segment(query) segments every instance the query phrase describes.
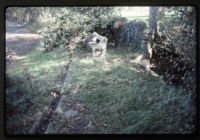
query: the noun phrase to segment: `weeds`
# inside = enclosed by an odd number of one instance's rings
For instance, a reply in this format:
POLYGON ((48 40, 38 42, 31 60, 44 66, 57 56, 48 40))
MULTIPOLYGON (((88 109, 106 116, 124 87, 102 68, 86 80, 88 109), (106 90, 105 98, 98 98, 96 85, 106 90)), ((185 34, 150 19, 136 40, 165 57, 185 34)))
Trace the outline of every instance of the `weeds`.
MULTIPOLYGON (((99 61, 91 58, 79 58, 77 54, 74 56, 69 73, 69 83, 64 90, 64 94, 68 95, 70 90, 78 86, 80 87, 78 91, 74 96, 75 100, 85 105, 88 110, 87 114, 85 114, 91 123, 92 129, 89 133, 98 133, 113 134, 117 133, 136 134, 147 134, 151 133, 155 134, 172 133, 192 133, 196 131, 195 120, 196 113, 194 96, 180 88, 168 86, 155 77, 142 72, 135 71, 129 63, 124 60, 134 58, 138 55, 133 53, 122 52, 119 54, 113 50, 109 50, 107 55, 106 62, 99 61), (112 61, 117 58, 119 60, 112 61)), ((37 114, 34 112, 42 111, 45 107, 49 105, 52 97, 47 95, 60 71, 60 66, 64 65, 64 54, 62 48, 55 50, 55 52, 46 53, 39 56, 38 48, 27 56, 23 63, 17 65, 20 65, 25 68, 22 64, 28 65, 28 70, 23 71, 16 67, 16 63, 12 64, 8 72, 12 79, 10 85, 6 90, 6 94, 7 111, 12 112, 7 120, 7 130, 11 133, 27 133, 33 124, 34 118, 29 117, 37 114), (27 78, 31 76, 32 89, 30 87, 27 78), (19 81, 19 75, 22 75, 22 79, 19 81), (28 100, 33 104, 29 106, 26 105, 30 104, 28 100), (23 92, 23 95, 18 94, 23 92)), ((59 127, 64 126, 58 123, 66 120, 61 120, 53 124, 59 127)), ((59 133, 60 128, 56 128, 55 133, 59 133)))
POLYGON ((7 133, 15 134, 24 134, 28 133, 32 126, 34 122, 37 118, 36 117, 38 113, 43 111, 47 107, 48 107, 53 97, 50 95, 50 91, 52 88, 57 77, 60 72, 59 66, 64 64, 65 55, 63 55, 63 50, 59 49, 60 50, 56 50, 55 49, 56 53, 51 53, 40 55, 42 51, 39 47, 35 47, 37 48, 27 55, 23 60, 19 61, 15 61, 7 66, 6 74, 7 72, 6 81, 6 110, 7 114, 6 119, 6 127, 7 133), (58 52, 61 55, 57 55, 58 52))
POLYGON ((93 116, 90 118, 98 131, 94 133, 135 133, 133 134, 154 133, 193 133, 195 130, 195 102, 190 93, 186 93, 180 88, 171 87, 159 81, 156 77, 143 73, 138 73, 132 70, 125 64, 117 65, 111 64, 109 72, 104 70, 105 64, 101 63, 85 64, 81 64, 81 61, 76 60, 73 64, 75 69, 74 69, 72 77, 72 84, 82 83, 82 87, 76 97, 89 107, 93 116))

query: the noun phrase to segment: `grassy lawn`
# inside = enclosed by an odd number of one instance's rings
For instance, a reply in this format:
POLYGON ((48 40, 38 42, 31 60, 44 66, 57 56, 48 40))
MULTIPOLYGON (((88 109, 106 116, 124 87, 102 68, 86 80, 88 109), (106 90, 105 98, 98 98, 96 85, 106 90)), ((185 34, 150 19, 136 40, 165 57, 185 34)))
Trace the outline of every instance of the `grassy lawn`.
MULTIPOLYGON (((69 83, 65 87, 64 95, 68 95, 69 91, 79 85, 79 89, 74 98, 88 108, 87 117, 90 120, 93 127, 90 133, 181 133, 190 133, 194 131, 194 126, 191 120, 193 113, 191 108, 195 108, 192 103, 192 99, 189 93, 183 92, 181 88, 170 87, 163 83, 157 78, 145 72, 134 67, 134 65, 129 61, 132 60, 139 54, 128 51, 120 51, 112 49, 108 49, 108 53, 106 58, 106 62, 91 58, 91 55, 81 58, 80 56, 82 52, 76 51, 72 61, 69 73, 70 77, 69 83)), ((7 90, 7 94, 6 101, 13 105, 13 100, 18 106, 18 113, 9 117, 8 128, 17 133, 27 133, 33 124, 36 118, 38 113, 42 111, 49 106, 50 102, 53 97, 49 94, 50 89, 52 89, 55 82, 58 78, 67 55, 64 48, 60 48, 56 49, 52 52, 42 54, 42 50, 40 46, 38 46, 21 61, 16 61, 7 68, 7 73, 12 77, 22 78, 23 79, 20 84, 18 80, 14 81, 13 86, 7 90), (18 104, 19 100, 15 95, 18 88, 20 92, 24 92, 21 100, 28 99, 34 104, 31 106, 25 108, 25 100, 18 104), (32 77, 31 81, 26 79, 24 69, 27 69, 27 68, 32 77)), ((59 123, 60 120, 56 123, 60 126, 59 123)))
POLYGON ((187 112, 191 106, 190 102, 191 98, 189 94, 182 91, 182 89, 178 89, 167 86, 158 79, 144 72, 135 70, 132 65, 126 61, 133 59, 138 55, 131 52, 120 52, 113 50, 109 50, 107 57, 107 63, 96 61, 89 59, 83 59, 75 58, 72 64, 70 86, 81 85, 79 92, 76 97, 79 100, 88 106, 92 115, 88 115, 94 126, 94 133, 177 133, 181 132, 186 133, 191 132, 194 126, 188 126, 188 120, 184 118, 192 112, 187 112), (185 104, 189 105, 190 107, 185 107, 185 104))
POLYGON ((38 116, 43 110, 47 109, 50 103, 53 98, 50 94, 50 90, 54 87, 54 84, 58 77, 61 71, 61 68, 64 64, 65 57, 67 53, 66 54, 64 48, 56 50, 53 52, 47 53, 43 53, 41 48, 42 47, 38 46, 31 52, 25 56, 25 58, 19 61, 17 60, 8 66, 7 67, 6 71, 11 79, 11 86, 7 89, 6 102, 11 105, 7 110, 11 112, 18 112, 13 114, 9 115, 9 118, 7 122, 10 125, 7 125, 10 131, 18 133, 28 133, 28 132, 32 126, 34 121, 36 120, 38 116), (27 80, 29 74, 32 79, 27 80), (22 130, 17 128, 22 127, 22 130))

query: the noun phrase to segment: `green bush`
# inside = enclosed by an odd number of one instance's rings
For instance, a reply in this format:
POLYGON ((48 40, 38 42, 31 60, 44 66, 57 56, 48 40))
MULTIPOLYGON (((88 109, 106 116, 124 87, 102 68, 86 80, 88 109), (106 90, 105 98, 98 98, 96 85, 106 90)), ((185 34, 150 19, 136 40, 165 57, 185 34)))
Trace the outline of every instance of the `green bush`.
POLYGON ((6 132, 9 134, 24 134, 28 133, 32 126, 36 118, 35 117, 39 111, 43 110, 45 105, 49 102, 49 97, 46 96, 49 92, 49 88, 51 88, 50 83, 49 85, 47 81, 35 81, 31 74, 30 76, 30 71, 26 69, 23 69, 20 73, 20 75, 16 75, 6 74, 6 111, 6 132))
POLYGON ((132 49, 140 49, 141 43, 143 39, 143 33, 144 31, 147 27, 146 23, 144 21, 140 21, 135 20, 131 21, 125 24, 124 25, 121 30, 119 34, 118 41, 119 39, 119 45, 123 46, 127 46, 127 47, 129 46, 134 48, 132 49))
POLYGON ((181 53, 183 54, 184 58, 183 58, 185 62, 193 64, 195 67, 196 63, 196 11, 194 7, 189 7, 191 6, 185 7, 181 6, 179 7, 167 7, 165 13, 168 14, 170 13, 170 16, 165 16, 161 19, 160 23, 161 23, 164 29, 163 31, 164 33, 163 34, 167 37, 166 44, 172 44, 173 47, 181 53))
MULTIPOLYGON (((70 42, 74 41, 75 37, 79 37, 81 39, 85 38, 89 34, 92 32, 97 24, 101 25, 102 28, 106 28, 110 21, 110 20, 115 14, 114 8, 112 7, 70 7, 66 13, 62 14, 58 17, 52 18, 52 20, 49 24, 48 28, 43 31, 40 32, 44 33, 42 35, 43 37, 42 44, 44 47, 48 47, 51 41, 55 42, 57 46, 66 46, 70 44, 70 42)), ((80 42, 76 40, 75 42, 80 42)))
POLYGON ((192 90, 195 95, 196 89, 196 40, 196 11, 194 7, 188 6, 180 6, 176 7, 165 7, 165 16, 159 19, 159 26, 160 30, 159 31, 162 36, 160 40, 154 44, 154 52, 160 49, 162 50, 166 49, 167 50, 168 49, 171 54, 167 55, 167 51, 162 51, 156 54, 160 55, 161 61, 159 59, 158 57, 156 60, 161 62, 164 58, 169 59, 163 63, 164 65, 168 63, 171 63, 169 67, 164 69, 166 69, 165 77, 166 75, 167 79, 171 79, 175 78, 173 76, 177 77, 178 81, 174 80, 175 82, 173 83, 179 83, 177 82, 181 81, 185 88, 188 89, 192 90), (179 56, 178 58, 172 56, 175 55, 179 56), (163 58, 162 59, 163 55, 167 56, 163 58), (174 73, 172 74, 169 73, 174 73))

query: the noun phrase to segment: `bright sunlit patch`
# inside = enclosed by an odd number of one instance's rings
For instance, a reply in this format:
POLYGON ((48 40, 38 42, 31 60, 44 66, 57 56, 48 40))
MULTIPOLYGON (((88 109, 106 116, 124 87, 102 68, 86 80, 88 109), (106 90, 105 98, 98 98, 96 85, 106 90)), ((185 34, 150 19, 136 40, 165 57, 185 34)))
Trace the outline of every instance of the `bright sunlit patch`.
POLYGON ((65 62, 64 61, 58 62, 57 62, 51 61, 53 62, 49 62, 43 65, 44 68, 48 68, 55 67, 59 66, 64 65, 65 62))
POLYGON ((63 111, 62 107, 58 106, 60 107, 57 107, 56 112, 61 113, 63 113, 63 111))
POLYGON ((94 64, 93 60, 91 59, 82 59, 78 61, 81 63, 86 64, 94 64))
POLYGON ((136 62, 134 63, 139 62, 140 62, 142 58, 142 55, 140 55, 137 57, 136 58, 136 59, 130 61, 132 62, 136 62))
POLYGON ((140 72, 140 71, 133 67, 131 67, 130 70, 132 70, 136 72, 140 72))
POLYGON ((53 61, 51 62, 43 63, 39 65, 37 65, 34 69, 34 71, 38 71, 42 69, 51 70, 51 68, 52 68, 64 65, 64 61, 59 62, 59 63, 53 61))
POLYGON ((21 60, 26 58, 26 56, 21 56, 14 53, 12 54, 14 54, 12 58, 14 60, 21 60))
POLYGON ((28 33, 13 33, 15 34, 10 33, 6 33, 6 38, 7 42, 10 38, 10 40, 17 40, 18 38, 27 39, 40 39, 40 36, 38 34, 28 33))
POLYGON ((104 71, 110 71, 111 70, 111 66, 106 65, 104 68, 104 71))
POLYGON ((39 51, 44 51, 44 48, 40 47, 37 47, 36 50, 39 51))
POLYGON ((148 16, 149 12, 149 7, 124 7, 119 9, 123 10, 121 12, 121 16, 126 17, 132 17, 130 16, 134 17, 143 16, 148 16))

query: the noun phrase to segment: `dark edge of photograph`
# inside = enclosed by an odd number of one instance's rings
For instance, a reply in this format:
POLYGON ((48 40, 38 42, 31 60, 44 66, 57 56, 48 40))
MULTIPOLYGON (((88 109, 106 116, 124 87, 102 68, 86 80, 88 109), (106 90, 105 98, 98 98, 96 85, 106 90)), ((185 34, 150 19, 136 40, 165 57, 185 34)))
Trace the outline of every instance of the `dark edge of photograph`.
MULTIPOLYGON (((164 2, 160 0, 157 0, 149 2, 148 0, 142 0, 134 2, 130 1, 131 0, 117 1, 119 0, 114 1, 98 0, 94 2, 95 1, 89 0, 85 0, 81 1, 77 0, 70 0, 67 2, 64 0, 60 0, 56 1, 50 0, 42 2, 38 0, 34 0, 27 2, 27 0, 17 0, 19 1, 10 0, 8 1, 4 0, 0 2, 0 11, 1 9, 0 16, 1 20, 0 25, 1 38, 0 45, 3 46, 1 51, 0 50, 1 54, 0 56, 2 61, 1 62, 1 70, 2 68, 1 75, 1 82, 2 80, 1 89, 1 106, 2 106, 0 119, 2 124, 0 130, 2 139, 15 138, 49 138, 68 138, 90 138, 94 139, 99 138, 118 138, 122 139, 127 138, 140 138, 144 139, 153 138, 158 138, 158 139, 162 138, 167 139, 171 138, 198 139, 199 137, 199 94, 198 96, 199 88, 199 15, 199 6, 197 2, 193 0, 187 0, 172 2, 164 2), (37 8, 44 7, 52 7, 50 8, 57 7, 74 7, 75 9, 72 10, 77 10, 76 7, 80 7, 78 6, 83 7, 121 7, 119 6, 124 7, 151 6, 155 7, 176 6, 191 6, 195 8, 196 12, 196 53, 196 72, 195 76, 196 80, 196 86, 194 90, 196 91, 196 130, 194 133, 190 134, 147 134, 111 134, 113 133, 105 134, 54 134, 42 134, 38 133, 31 135, 33 134, 7 134, 6 131, 6 102, 6 96, 5 98, 6 92, 6 86, 7 86, 6 82, 6 77, 7 53, 10 54, 9 50, 6 50, 7 43, 6 38, 6 34, 7 32, 6 27, 7 23, 6 18, 6 12, 9 7, 22 7, 20 8, 27 7, 33 7, 37 8)), ((60 66, 64 66, 61 73, 63 74, 65 78, 63 78, 63 80, 61 75, 62 82, 58 81, 59 84, 55 83, 54 87, 56 87, 57 88, 48 89, 48 95, 44 94, 43 96, 52 96, 48 98, 53 101, 49 103, 49 107, 45 107, 45 110, 50 113, 44 114, 49 116, 43 116, 43 118, 42 122, 39 122, 41 126, 41 128, 36 131, 40 132, 38 131, 44 131, 42 127, 42 126, 46 127, 46 130, 49 125, 50 124, 46 124, 48 120, 44 119, 47 118, 50 116, 51 120, 53 115, 54 119, 56 116, 57 118, 56 113, 53 112, 56 111, 60 112, 63 110, 59 110, 58 106, 60 105, 60 101, 63 97, 62 92, 69 89, 62 88, 60 90, 60 86, 63 86, 68 78, 67 74, 71 71, 73 70, 80 69, 80 72, 84 72, 87 73, 86 70, 81 69, 79 66, 81 63, 83 67, 87 66, 84 64, 94 65, 97 70, 101 71, 101 66, 98 64, 97 66, 96 64, 99 60, 92 58, 92 61, 88 60, 88 57, 83 54, 79 54, 81 55, 76 57, 72 60, 70 58, 74 52, 76 55, 80 55, 75 53, 80 50, 84 52, 85 50, 82 50, 79 48, 71 52, 71 48, 67 48, 69 53, 69 57, 64 54, 62 54, 62 49, 58 50, 56 46, 58 44, 53 44, 53 47, 47 47, 45 46, 46 40, 44 40, 43 40, 42 44, 44 44, 44 48, 40 49, 37 50, 42 51, 44 51, 44 57, 42 56, 43 54, 39 54, 39 55, 35 52, 31 54, 30 55, 25 63, 30 64, 29 66, 33 67, 34 68, 30 69, 26 67, 23 69, 21 73, 17 71, 20 77, 14 77, 14 81, 12 78, 11 80, 11 84, 13 81, 15 82, 23 84, 23 83, 26 78, 27 81, 38 74, 36 73, 32 75, 31 71, 36 71, 40 68, 32 64, 31 65, 30 59, 35 59, 35 61, 45 63, 46 59, 44 62, 45 57, 50 60, 50 61, 49 65, 43 65, 46 67, 52 67, 50 66, 56 67, 52 65, 60 66), (52 50, 54 50, 54 48, 57 53, 59 53, 63 55, 62 57, 66 57, 70 60, 65 62, 64 63, 63 58, 60 58, 55 54, 51 53, 52 50), (58 61, 53 60, 52 57, 58 58, 62 61, 63 61, 63 64, 59 64, 58 61), (67 64, 71 64, 71 61, 76 61, 78 61, 74 63, 74 68, 67 64), (41 60, 35 55, 38 55, 38 57, 43 57, 41 60), (80 60, 81 57, 85 59, 80 60), (59 86, 59 90, 58 91, 57 86, 59 86), (20 81, 20 78, 22 78, 22 81, 20 81), (20 75, 23 73, 25 75, 20 75)), ((12 33, 12 29, 13 30, 15 30, 13 36, 12 35, 8 36, 11 40, 11 47, 13 44, 13 47, 19 42, 15 41, 17 35, 25 32, 27 34, 24 36, 22 35, 18 38, 22 40, 24 46, 30 46, 38 45, 36 42, 34 45, 34 42, 38 41, 40 37, 36 35, 36 33, 43 34, 41 33, 42 29, 37 31, 32 28, 28 27, 32 26, 31 23, 26 22, 28 21, 32 18, 35 21, 34 17, 27 17, 26 21, 25 22, 26 25, 16 24, 15 25, 12 22, 9 22, 11 28, 8 32, 12 33), (30 42, 25 42, 27 41, 22 39, 24 38, 30 38, 30 42), (14 25, 18 28, 17 30, 14 29, 14 25), (23 28, 23 26, 27 26, 28 28, 28 29, 23 28), (33 34, 32 34, 28 31, 33 31, 33 34), (12 28, 13 25, 13 29, 12 28)), ((71 87, 67 87, 75 93, 77 88, 78 89, 82 90, 86 95, 83 96, 83 99, 80 100, 84 102, 86 101, 91 103, 88 103, 88 106, 93 105, 92 103, 94 99, 94 104, 102 104, 101 100, 104 100, 103 103, 104 105, 104 101, 106 105, 106 100, 109 101, 109 97, 106 95, 99 94, 100 93, 106 93, 106 89, 108 89, 109 88, 105 88, 105 90, 99 91, 97 96, 90 95, 89 93, 88 94, 86 93, 96 89, 93 89, 92 84, 98 84, 93 86, 99 87, 98 82, 89 83, 91 82, 91 81, 88 80, 89 85, 84 85, 84 90, 82 87, 83 85, 81 84, 77 86, 74 86, 76 81, 72 81, 72 85, 71 87), (87 88, 89 88, 89 91, 83 91, 87 89, 87 88)), ((104 41, 105 38, 109 40, 111 38, 113 38, 105 35, 107 34, 103 32, 99 33, 101 29, 97 29, 93 30, 90 30, 94 33, 90 36, 92 40, 89 40, 89 47, 92 48, 92 51, 89 51, 86 49, 86 53, 91 57, 98 57, 99 55, 103 56, 105 50, 101 48, 97 48, 96 51, 94 46, 93 48, 93 44, 90 47, 90 43, 93 43, 94 37, 97 45, 100 41, 104 41), (90 52, 94 52, 92 53, 90 55, 90 52)), ((68 94, 73 98, 69 98, 69 103, 70 105, 68 107, 69 111, 65 112, 65 116, 70 117, 70 115, 73 116, 77 116, 75 115, 79 113, 74 110, 75 109, 69 109, 71 106, 73 108, 71 104, 73 104, 75 108, 84 114, 84 110, 87 113, 89 113, 87 109, 89 109, 81 102, 70 102, 70 100, 73 100, 74 95, 70 95, 71 93, 67 93, 68 96, 68 94)), ((120 54, 114 54, 115 53, 112 49, 113 52, 109 52, 109 49, 108 52, 115 55, 115 59, 113 56, 107 56, 110 57, 111 62, 120 65, 125 65, 122 63, 126 62, 126 59, 122 58, 125 56, 126 57, 135 58, 135 56, 129 56, 125 54, 122 53, 124 53, 135 51, 135 50, 129 48, 124 52, 119 47, 119 50, 124 56, 120 56, 120 54), (118 55, 118 57, 122 57, 117 59, 117 56, 118 55)), ((28 53, 29 49, 28 47, 27 49, 27 53, 26 50, 20 50, 19 48, 19 55, 15 53, 17 52, 12 53, 11 51, 11 55, 9 55, 10 58, 14 56, 14 59, 19 60, 24 59, 23 55, 28 53)), ((102 84, 101 87, 105 86, 106 87, 110 80, 112 81, 113 76, 116 76, 109 73, 110 72, 109 70, 104 73, 106 74, 101 76, 109 75, 110 74, 112 76, 103 77, 99 77, 102 78, 108 78, 105 80, 103 79, 100 84, 102 84)), ((39 83, 45 81, 38 81, 38 79, 33 79, 33 82, 30 82, 30 84, 25 84, 25 86, 31 86, 26 89, 40 90, 41 89, 37 89, 37 84, 35 85, 31 84, 34 82, 39 83)), ((24 100, 28 103, 26 108, 28 109, 35 105, 33 105, 33 101, 31 99, 33 99, 35 95, 33 93, 33 97, 30 98, 30 100, 28 98, 24 100)), ((89 119, 87 124, 82 124, 81 121, 80 120, 80 127, 82 126, 81 125, 86 125, 88 129, 92 128, 93 124, 89 123, 91 122, 89 119)), ((79 77, 84 79, 85 77, 81 77, 78 72, 77 75, 69 75, 76 80, 80 78, 79 77)), ((11 101, 21 97, 25 93, 19 93, 18 97, 10 97, 11 101)), ((106 131, 107 124, 108 125, 105 120, 105 124, 102 124, 103 128, 102 126, 101 131, 102 132, 104 127, 106 131)), ((143 40, 141 46, 147 46, 149 45, 144 43, 146 43, 145 37, 147 36, 144 36, 144 42, 143 40)), ((75 35, 77 30, 72 29, 71 31, 73 38, 75 35)), ((119 73, 115 73, 119 75, 119 79, 120 77, 120 72, 118 69, 114 69, 114 73, 119 71, 119 73)), ((92 73, 89 72, 90 76, 91 76, 91 80, 98 80, 93 77, 92 73)), ((56 74, 57 77, 61 76, 57 73, 61 72, 55 68, 56 74)), ((117 84, 119 85, 120 81, 123 83, 123 77, 124 75, 122 73, 122 79, 119 80, 117 84)), ((16 70, 20 70, 19 66, 20 67, 21 63, 19 63, 16 68, 16 70)), ((146 47, 142 47, 142 53, 144 53, 146 47)), ((101 125, 99 122, 102 120, 98 117, 99 121, 96 125, 101 125)), ((125 73, 127 72, 128 74, 129 70, 122 69, 125 73)), ((108 45, 113 46, 114 43, 113 42, 109 44, 108 40, 108 45)), ((50 77, 49 78, 48 76, 49 80, 53 80, 50 78, 57 78, 54 76, 50 77)), ((58 121, 63 118, 60 118, 59 117, 54 120, 58 121)), ((127 35, 127 37, 123 39, 125 40, 130 40, 127 35)), ((41 78, 45 73, 45 70, 42 75, 42 73, 40 73, 41 78)), ((76 117, 78 122, 81 117, 81 114, 80 117, 76 117)), ((76 131, 80 128, 78 128, 72 130, 72 132, 76 131)), ((147 69, 146 66, 146 61, 142 61, 145 63, 145 70, 147 69)), ((129 82, 126 84, 133 84, 129 81, 125 81, 125 82, 129 82)), ((100 73, 96 72, 97 76, 98 76, 102 73, 100 73)), ((23 11, 24 13, 29 12, 33 12, 31 11, 23 11)), ((116 37, 112 40, 120 39, 116 37)), ((73 39, 72 43, 77 43, 73 39)), ((119 89, 124 87, 122 83, 122 87, 121 87, 117 90, 121 90, 119 89)), ((18 88, 20 89, 20 87, 16 87, 17 89, 14 89, 18 91, 18 88)), ((47 86, 51 86, 50 85, 47 81, 47 86)), ((86 35, 87 33, 83 32, 82 34, 86 35)), ((47 35, 41 35, 46 37, 49 35, 45 34, 47 35)), ((46 46, 52 46, 50 41, 50 44, 46 46)), ((129 104, 126 104, 127 108, 129 107, 129 104)), ((148 37, 149 33, 149 32, 146 32, 148 37)), ((10 91, 11 93, 15 93, 14 91, 10 91)), ((132 25, 127 24, 127 27, 132 25)), ((33 28, 37 28, 37 25, 33 25, 36 27, 33 28)), ((124 32, 123 32, 119 35, 123 35, 124 32)), ((25 90, 23 91, 26 92, 25 88, 21 90, 25 90)), ((115 121, 122 121, 120 120, 112 120, 115 121)), ((17 120, 11 120, 11 122, 15 121, 17 120)), ((125 132, 129 130, 127 129, 126 128, 125 132)), ((118 23, 116 23, 116 26, 118 26, 118 23)), ((129 31, 127 29, 125 33, 129 31)), ((44 79, 47 78, 44 75, 44 79)), ((140 101, 144 103, 146 99, 144 101, 140 101)), ((176 101, 172 102, 176 104, 176 101)), ((12 114, 14 112, 8 112, 12 114)), ((55 125, 51 123, 51 126, 55 125)), ((51 73, 50 69, 48 72, 51 73)), ((96 91, 100 90, 101 89, 97 89, 96 91)), ((54 19, 54 23, 57 23, 55 21, 54 19)), ((46 25, 44 25, 48 27, 50 26, 46 25)), ((145 78, 141 80, 146 80, 145 78)), ((141 96, 137 96, 139 97, 143 96, 142 94, 141 96)), ((127 125, 126 123, 122 125, 127 125)), ((53 26, 55 32, 55 28, 53 26)), ((49 41, 49 37, 47 41, 49 41)), ((52 40, 52 38, 50 38, 50 40, 52 40)), ((150 56, 146 56, 144 57, 148 57, 150 56)), ((118 77, 114 77, 114 78, 118 78, 118 77)), ((128 78, 130 77, 126 77, 124 78, 128 78)), ((126 99, 124 99, 125 103, 126 99)), ((48 102, 46 101, 44 100, 44 102, 48 102)), ((18 129, 22 129, 24 128, 20 128, 18 129)), ((134 79, 129 78, 132 80, 134 79)), ((64 9, 63 12, 65 12, 64 9)), ((131 95, 130 98, 132 98, 131 95)), ((18 104, 17 101, 16 104, 18 104)), ((123 103, 120 104, 123 105, 123 103)), ((106 110, 105 113, 107 113, 106 110)), ((39 21, 41 20, 40 18, 39 21)), ((57 26, 56 24, 54 25, 57 26)), ((150 25, 153 26, 155 25, 150 25)), ((32 49, 31 47, 29 48, 32 49)), ((150 55, 152 54, 147 54, 150 55)), ((84 80, 82 81, 85 82, 84 80)), ((104 107, 106 106, 101 106, 104 107)), ((105 110, 107 109, 102 109, 105 110)), ((24 110, 27 111, 29 110, 24 110)), ((128 112, 131 113, 133 112, 128 112)))

